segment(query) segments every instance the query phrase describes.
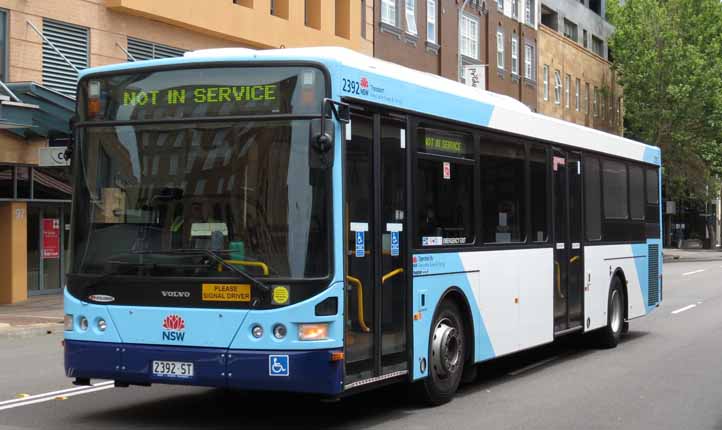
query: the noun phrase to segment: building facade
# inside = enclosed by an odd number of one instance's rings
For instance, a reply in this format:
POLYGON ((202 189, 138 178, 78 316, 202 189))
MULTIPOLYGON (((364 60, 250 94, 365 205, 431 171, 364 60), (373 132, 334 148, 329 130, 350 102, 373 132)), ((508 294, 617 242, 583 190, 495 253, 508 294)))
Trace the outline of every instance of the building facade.
POLYGON ((536 111, 537 97, 537 33, 539 10, 536 0, 500 0, 488 1, 472 0, 465 2, 461 0, 374 0, 374 56, 415 69, 439 75, 454 80, 468 81, 470 68, 479 71, 475 78, 480 80, 479 87, 515 98, 536 111))
POLYGON ((74 112, 74 100, 78 71, 84 68, 137 60, 178 56, 189 50, 222 47, 270 48, 321 45, 341 46, 373 54, 373 2, 353 0, 228 0, 208 2, 191 0, 0 0, 0 162, 0 304, 22 301, 30 295, 60 291, 68 264, 71 186, 69 170, 61 156, 70 138, 69 121, 74 112))
POLYGON ((623 89, 619 86, 611 63, 607 41, 614 29, 605 19, 606 0, 543 0, 541 6, 541 23, 539 27, 538 111, 544 114, 619 135, 623 134, 623 89))

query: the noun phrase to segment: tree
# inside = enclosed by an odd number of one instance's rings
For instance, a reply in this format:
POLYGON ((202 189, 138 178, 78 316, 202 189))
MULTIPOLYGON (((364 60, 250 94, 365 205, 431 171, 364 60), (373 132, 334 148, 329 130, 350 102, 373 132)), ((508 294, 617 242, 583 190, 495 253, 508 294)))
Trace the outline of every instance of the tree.
POLYGON ((664 171, 664 186, 667 199, 679 200, 699 198, 706 200, 719 191, 719 179, 722 175, 722 3, 718 0, 611 0, 608 5, 608 19, 617 28, 609 42, 615 60, 614 67, 624 88, 625 112, 625 136, 661 147, 664 171))

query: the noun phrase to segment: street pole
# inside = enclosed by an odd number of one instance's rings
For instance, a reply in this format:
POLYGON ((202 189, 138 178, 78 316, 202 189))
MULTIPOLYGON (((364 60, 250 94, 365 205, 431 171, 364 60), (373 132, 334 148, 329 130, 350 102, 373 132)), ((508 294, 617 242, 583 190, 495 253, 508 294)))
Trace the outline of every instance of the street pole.
POLYGON ((464 11, 469 1, 470 0, 464 0, 462 6, 459 11, 458 22, 458 38, 457 43, 458 41, 457 58, 458 62, 457 66, 458 76, 458 81, 461 82, 463 74, 462 71, 462 65, 461 42, 461 38, 462 34, 461 31, 462 19, 464 11))

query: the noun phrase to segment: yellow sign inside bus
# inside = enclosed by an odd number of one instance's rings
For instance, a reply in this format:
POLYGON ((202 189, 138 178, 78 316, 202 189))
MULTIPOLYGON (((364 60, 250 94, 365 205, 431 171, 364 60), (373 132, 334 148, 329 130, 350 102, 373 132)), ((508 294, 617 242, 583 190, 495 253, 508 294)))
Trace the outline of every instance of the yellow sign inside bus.
POLYGON ((250 284, 202 284, 202 301, 241 302, 249 302, 251 298, 251 288, 250 284))

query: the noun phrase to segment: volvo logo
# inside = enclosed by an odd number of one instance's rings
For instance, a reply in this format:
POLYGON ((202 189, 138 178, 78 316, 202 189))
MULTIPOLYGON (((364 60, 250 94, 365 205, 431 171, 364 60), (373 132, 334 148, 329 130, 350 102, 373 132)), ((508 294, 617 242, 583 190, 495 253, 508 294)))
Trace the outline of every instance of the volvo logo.
POLYGON ((161 291, 163 297, 187 298, 191 297, 190 296, 190 292, 186 291, 161 291))
POLYGON ((96 302, 106 303, 115 301, 115 297, 107 295, 101 294, 96 294, 88 296, 89 300, 96 302))

